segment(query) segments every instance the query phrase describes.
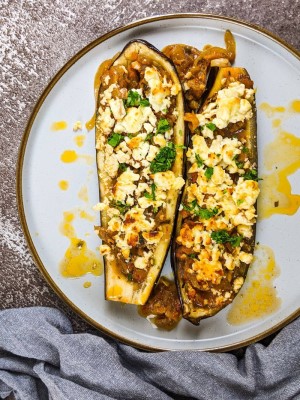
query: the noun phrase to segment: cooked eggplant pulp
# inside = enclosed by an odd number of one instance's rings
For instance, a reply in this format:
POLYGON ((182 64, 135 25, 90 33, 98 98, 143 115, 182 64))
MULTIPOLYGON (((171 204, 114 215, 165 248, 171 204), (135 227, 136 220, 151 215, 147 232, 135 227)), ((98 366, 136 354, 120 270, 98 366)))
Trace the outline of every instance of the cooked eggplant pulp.
POLYGON ((105 271, 105 299, 133 304, 145 304, 159 275, 165 260, 172 234, 179 193, 184 183, 182 176, 183 166, 183 147, 185 140, 184 111, 184 102, 180 82, 174 66, 164 55, 147 42, 139 40, 129 43, 102 76, 99 91, 96 120, 96 145, 100 195, 101 227, 96 228, 103 242, 99 250, 104 255, 105 271))
POLYGON ((185 119, 189 122, 192 132, 189 148, 187 152, 187 179, 182 198, 182 202, 177 220, 174 240, 172 246, 172 264, 176 281, 184 318, 197 325, 201 319, 213 316, 232 301, 244 283, 249 265, 252 261, 255 241, 256 200, 259 193, 257 171, 256 114, 253 83, 245 69, 234 67, 220 68, 210 92, 198 114, 186 114, 185 119))

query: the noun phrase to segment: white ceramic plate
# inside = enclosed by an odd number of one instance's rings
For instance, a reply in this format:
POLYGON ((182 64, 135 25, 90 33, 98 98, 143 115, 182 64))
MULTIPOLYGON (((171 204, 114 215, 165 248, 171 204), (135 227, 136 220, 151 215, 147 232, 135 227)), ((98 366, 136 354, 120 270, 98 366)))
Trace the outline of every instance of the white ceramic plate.
MULTIPOLYGON (((76 279, 65 279, 60 275, 58 266, 69 244, 68 239, 60 234, 59 227, 63 212, 80 207, 93 214, 91 207, 98 202, 98 187, 95 161, 91 165, 81 162, 66 164, 60 162, 60 154, 67 149, 74 149, 78 152, 95 157, 93 131, 89 132, 84 146, 80 149, 74 145, 72 126, 76 120, 88 121, 93 113, 94 107, 93 81, 98 65, 122 49, 129 40, 136 38, 145 39, 160 49, 170 43, 185 43, 199 48, 208 43, 223 46, 224 29, 231 29, 238 47, 235 65, 246 67, 257 88, 257 104, 265 102, 275 105, 285 105, 299 96, 300 74, 300 59, 286 44, 258 29, 236 21, 219 17, 192 14, 186 15, 150 18, 116 30, 97 40, 79 53, 60 71, 47 88, 36 106, 26 130, 21 147, 18 170, 18 194, 20 215, 26 237, 36 261, 47 280, 57 293, 77 312, 94 326, 123 341, 141 348, 175 350, 179 349, 210 350, 235 348, 259 339, 282 326, 299 314, 300 294, 299 252, 298 237, 300 217, 299 212, 292 217, 282 215, 259 221, 257 228, 257 240, 273 249, 281 272, 276 282, 277 292, 282 302, 279 310, 270 315, 242 325, 230 325, 226 318, 230 306, 215 316, 203 321, 200 327, 195 327, 183 320, 174 331, 168 332, 153 329, 149 323, 138 315, 136 307, 107 302, 104 299, 103 275, 99 277, 90 276, 76 279), (66 120, 70 126, 65 131, 53 132, 50 128, 53 121, 66 120), (78 200, 78 193, 83 184, 88 187, 89 199, 88 203, 78 200), (70 190, 63 192, 58 187, 58 183, 62 178, 70 182, 70 190), (89 289, 82 288, 86 279, 93 283, 89 289)), ((273 140, 270 121, 263 113, 258 112, 258 137, 259 163, 263 166, 263 151, 267 143, 273 140)), ((100 243, 93 230, 94 223, 79 218, 75 222, 77 236, 87 240, 89 248, 95 250, 100 243)), ((296 117, 289 120, 289 130, 299 134, 300 121, 296 117)), ((300 192, 299 173, 292 178, 294 194, 300 192)), ((164 275, 170 273, 169 257, 164 268, 164 275)))

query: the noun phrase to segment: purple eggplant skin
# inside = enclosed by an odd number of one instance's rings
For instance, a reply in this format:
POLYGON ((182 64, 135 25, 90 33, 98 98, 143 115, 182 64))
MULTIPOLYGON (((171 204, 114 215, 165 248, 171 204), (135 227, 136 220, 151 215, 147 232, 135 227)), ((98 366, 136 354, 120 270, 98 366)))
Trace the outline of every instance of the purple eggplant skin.
MULTIPOLYGON (((149 296, 156 282, 158 281, 161 270, 167 256, 175 223, 177 210, 179 206, 178 200, 174 206, 174 216, 170 223, 170 236, 168 241, 165 241, 166 245, 164 252, 164 256, 160 255, 161 262, 159 262, 159 266, 154 266, 157 270, 155 279, 143 289, 141 294, 137 293, 137 290, 133 288, 133 284, 127 280, 126 282, 118 276, 112 272, 116 266, 104 256, 105 282, 105 296, 107 300, 110 300, 133 304, 144 304, 149 296), (115 280, 115 286, 122 287, 124 294, 119 296, 114 295, 110 295, 113 285, 112 280, 115 280)), ((126 66, 128 62, 132 62, 128 57, 131 51, 137 51, 164 69, 171 77, 174 82, 181 86, 175 67, 169 59, 154 46, 142 39, 137 39, 129 42, 113 61, 110 67, 117 65, 122 65, 126 66)), ((174 144, 183 145, 187 145, 187 139, 185 133, 185 124, 183 118, 185 110, 183 92, 182 87, 176 99, 177 105, 177 109, 179 109, 180 118, 178 118, 174 128, 174 144)), ((176 157, 175 162, 172 169, 176 176, 184 176, 183 168, 186 163, 184 151, 178 151, 176 157)), ((103 181, 99 175, 101 171, 101 166, 98 162, 98 174, 100 197, 102 202, 107 191, 103 181)), ((101 85, 100 84, 98 99, 96 118, 96 149, 97 147, 97 139, 99 139, 100 131, 97 127, 97 119, 99 115, 98 111, 100 104, 101 85)), ((107 217, 104 212, 101 212, 101 226, 105 228, 107 225, 107 217)), ((97 149, 97 156, 101 150, 97 149)), ((171 202, 175 203, 175 198, 171 202)))

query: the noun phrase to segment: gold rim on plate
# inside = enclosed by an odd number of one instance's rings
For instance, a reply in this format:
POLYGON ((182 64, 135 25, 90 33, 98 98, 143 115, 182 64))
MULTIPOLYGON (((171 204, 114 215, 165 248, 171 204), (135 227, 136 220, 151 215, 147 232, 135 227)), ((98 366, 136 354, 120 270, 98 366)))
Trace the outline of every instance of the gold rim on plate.
MULTIPOLYGON (((87 53, 95 47, 106 40, 120 33, 136 27, 161 20, 194 18, 218 20, 233 23, 257 32, 279 44, 294 56, 300 60, 300 52, 294 48, 277 36, 262 28, 255 25, 232 18, 208 14, 188 13, 176 14, 163 15, 141 19, 115 29, 103 35, 86 46, 75 55, 58 71, 44 90, 34 107, 27 124, 20 145, 16 173, 16 182, 17 202, 18 210, 22 228, 32 256, 40 271, 48 283, 57 295, 74 311, 82 318, 91 325, 106 334, 126 344, 148 351, 163 351, 170 350, 164 348, 147 346, 123 337, 108 329, 90 317, 72 302, 56 284, 51 277, 39 256, 34 244, 27 225, 23 202, 22 181, 22 177, 24 158, 27 144, 31 129, 37 115, 46 98, 56 84, 60 79, 68 70, 72 66, 87 53)), ((230 351, 248 345, 264 338, 274 333, 285 326, 300 315, 300 307, 296 311, 279 323, 263 332, 248 339, 229 345, 206 349, 201 349, 201 351, 230 351)))

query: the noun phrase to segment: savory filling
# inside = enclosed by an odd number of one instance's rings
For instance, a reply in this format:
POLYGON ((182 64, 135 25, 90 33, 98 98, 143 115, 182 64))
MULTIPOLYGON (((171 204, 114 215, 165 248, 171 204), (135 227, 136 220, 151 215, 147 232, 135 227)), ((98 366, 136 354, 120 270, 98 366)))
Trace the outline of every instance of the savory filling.
POLYGON ((183 87, 186 102, 190 110, 198 111, 202 96, 206 89, 208 76, 211 67, 215 66, 220 67, 230 66, 235 58, 235 41, 231 32, 228 29, 225 33, 224 39, 226 48, 223 48, 207 45, 201 50, 191 46, 183 44, 174 44, 166 46, 162 51, 167 57, 171 59, 175 66, 183 87))
POLYGON ((138 310, 140 315, 148 320, 154 328, 158 328, 166 330, 170 330, 174 329, 182 318, 181 307, 175 283, 165 277, 161 277, 151 294, 146 304, 142 306, 139 306, 138 310))
POLYGON ((100 174, 100 179, 107 191, 100 194, 103 201, 97 205, 97 209, 104 212, 106 216, 106 227, 98 227, 98 233, 105 243, 100 248, 101 253, 109 260, 115 260, 121 274, 128 280, 139 284, 145 281, 149 270, 154 263, 153 255, 159 242, 171 234, 166 227, 170 222, 167 210, 169 194, 172 190, 177 195, 184 183, 183 177, 176 177, 172 169, 177 153, 183 151, 182 146, 175 145, 174 130, 178 116, 176 105, 176 99, 181 87, 173 81, 166 71, 143 56, 135 54, 126 67, 122 65, 114 65, 103 74, 101 81, 97 127, 101 134, 96 144, 100 174))
POLYGON ((232 301, 244 282, 245 271, 252 260, 253 228, 256 221, 255 203, 259 193, 256 165, 249 160, 251 150, 247 147, 246 132, 247 122, 253 115, 254 91, 249 81, 244 83, 223 78, 222 87, 199 114, 188 114, 187 118, 196 128, 190 147, 187 152, 188 168, 188 183, 182 203, 180 212, 183 220, 179 234, 176 239, 177 247, 176 256, 179 269, 179 278, 183 285, 183 290, 188 302, 196 308, 216 308, 232 301))

